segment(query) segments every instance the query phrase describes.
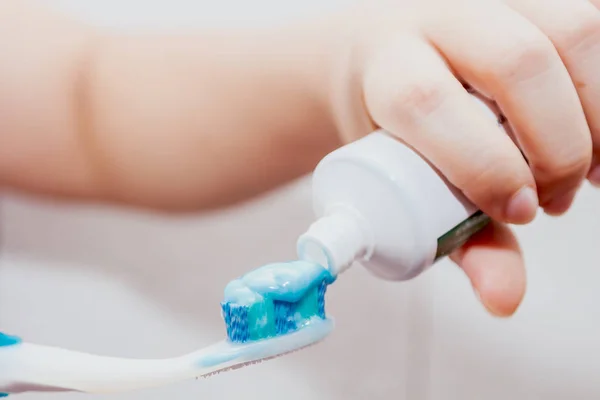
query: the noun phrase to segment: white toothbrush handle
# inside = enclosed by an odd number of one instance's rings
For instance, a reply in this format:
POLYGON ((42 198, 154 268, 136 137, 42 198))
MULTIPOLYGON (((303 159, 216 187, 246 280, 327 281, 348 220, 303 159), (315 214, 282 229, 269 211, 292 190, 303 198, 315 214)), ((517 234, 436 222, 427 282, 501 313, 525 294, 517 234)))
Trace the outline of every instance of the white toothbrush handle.
POLYGON ((99 356, 57 348, 26 343, 0 348, 0 392, 15 393, 30 391, 76 391, 92 393, 116 392, 158 386, 207 374, 219 369, 221 365, 204 366, 198 361, 213 353, 225 351, 228 346, 224 343, 181 357, 161 360, 127 359, 99 356))
POLYGON ((0 393, 19 393, 31 391, 76 391, 90 393, 112 393, 160 386, 209 374, 266 359, 294 351, 315 343, 326 337, 333 330, 333 321, 320 319, 295 332, 274 338, 239 344, 223 341, 195 352, 176 358, 154 360, 150 359, 128 359, 100 356, 52 347, 26 343, 22 343, 0 347, 0 393))

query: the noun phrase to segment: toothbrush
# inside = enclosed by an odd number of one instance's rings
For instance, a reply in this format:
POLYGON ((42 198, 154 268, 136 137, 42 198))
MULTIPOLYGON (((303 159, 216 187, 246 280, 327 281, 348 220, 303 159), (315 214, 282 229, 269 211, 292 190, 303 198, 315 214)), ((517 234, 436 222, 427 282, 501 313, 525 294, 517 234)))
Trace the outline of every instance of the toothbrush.
POLYGON ((325 315, 324 300, 327 285, 331 284, 335 279, 326 269, 317 264, 300 261, 270 264, 257 269, 229 283, 225 290, 225 298, 221 305, 227 333, 226 339, 213 345, 182 356, 168 359, 127 359, 101 356, 24 342, 19 338, 0 333, 0 398, 12 394, 35 391, 41 392, 74 391, 88 393, 113 393, 159 386, 193 378, 210 376, 220 372, 239 368, 298 350, 321 341, 333 330, 333 322, 325 315))

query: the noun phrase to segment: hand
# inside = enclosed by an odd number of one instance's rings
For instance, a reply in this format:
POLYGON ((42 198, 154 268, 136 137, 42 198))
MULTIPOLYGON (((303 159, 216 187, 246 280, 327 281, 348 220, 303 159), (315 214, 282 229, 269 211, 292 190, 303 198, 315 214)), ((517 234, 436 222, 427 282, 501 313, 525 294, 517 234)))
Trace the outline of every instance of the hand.
POLYGON ((484 211, 498 221, 452 256, 467 274, 486 307, 497 315, 510 315, 517 309, 525 291, 525 272, 517 242, 504 223, 527 223, 533 219, 539 204, 551 215, 566 212, 587 173, 591 181, 600 184, 600 76, 600 0, 380 0, 335 17, 275 28, 169 34, 106 33, 40 7, 37 1, 14 0, 0 2, 0 55, 0 186, 55 196, 97 200, 170 210, 209 209, 242 200, 310 172, 319 159, 340 144, 339 135, 350 141, 381 126, 418 150, 484 211), (515 131, 516 144, 469 98, 464 83, 496 101, 515 131))
POLYGON ((525 276, 522 259, 516 240, 504 223, 523 224, 532 221, 540 204, 547 214, 558 215, 566 212, 586 175, 593 183, 600 184, 600 0, 393 0, 368 5, 354 10, 336 22, 344 32, 337 48, 337 68, 332 75, 336 78, 332 105, 344 139, 351 140, 380 126, 415 148, 485 212, 498 221, 452 256, 467 274, 485 306, 494 314, 504 316, 513 314, 525 292, 525 276), (515 133, 514 141, 497 127, 469 97, 465 84, 495 101, 508 119, 515 133))

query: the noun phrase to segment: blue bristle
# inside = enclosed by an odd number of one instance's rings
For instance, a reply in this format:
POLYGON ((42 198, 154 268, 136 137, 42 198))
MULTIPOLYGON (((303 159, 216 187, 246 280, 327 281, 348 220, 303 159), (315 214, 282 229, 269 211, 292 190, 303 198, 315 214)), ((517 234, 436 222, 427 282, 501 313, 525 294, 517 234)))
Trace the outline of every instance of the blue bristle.
POLYGON ((248 309, 246 306, 235 305, 225 302, 222 304, 223 316, 226 326, 228 338, 233 342, 244 343, 249 340, 248 309))
POLYGON ((275 319, 275 323, 277 334, 285 334, 290 332, 296 329, 296 323, 294 319, 294 315, 295 309, 294 304, 282 301, 274 301, 275 319))
POLYGON ((228 331, 229 331, 230 323, 230 318, 231 320, 230 313, 230 307, 229 303, 225 302, 222 302, 221 304, 222 312, 222 316, 226 325, 228 331))
POLYGON ((325 296, 327 287, 327 283, 324 281, 322 281, 319 286, 318 291, 318 316, 323 319, 327 318, 326 317, 325 306, 325 296))

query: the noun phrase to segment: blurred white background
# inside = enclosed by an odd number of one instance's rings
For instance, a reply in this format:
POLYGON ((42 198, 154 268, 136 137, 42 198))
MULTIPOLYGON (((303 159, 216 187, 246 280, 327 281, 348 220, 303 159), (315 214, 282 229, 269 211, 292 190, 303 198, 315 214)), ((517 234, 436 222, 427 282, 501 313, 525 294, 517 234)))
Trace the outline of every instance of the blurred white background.
MULTIPOLYGON (((116 399, 311 399, 480 400, 587 399, 600 398, 600 305, 598 254, 600 227, 600 194, 586 186, 568 216, 556 220, 541 216, 531 227, 519 230, 529 267, 529 291, 522 307, 514 318, 502 321, 489 316, 480 308, 461 270, 444 261, 418 279, 401 285, 379 281, 357 268, 348 272, 329 292, 329 312, 336 318, 337 329, 325 342, 308 350, 243 370, 150 391, 112 396, 116 399)), ((164 357, 178 355, 223 338, 224 328, 218 311, 224 284, 241 273, 267 262, 293 259, 295 239, 312 219, 308 181, 303 181, 227 212, 202 216, 169 218, 120 210, 50 203, 6 195, 1 199, 0 330, 16 333, 31 341, 109 355, 137 357, 164 357)), ((45 0, 92 23, 119 28, 166 27, 284 23, 286 19, 342 6, 350 0, 250 0, 157 0, 150 2, 127 0, 45 0)), ((76 399, 83 395, 59 394, 55 395, 24 395, 22 399, 76 399)))

